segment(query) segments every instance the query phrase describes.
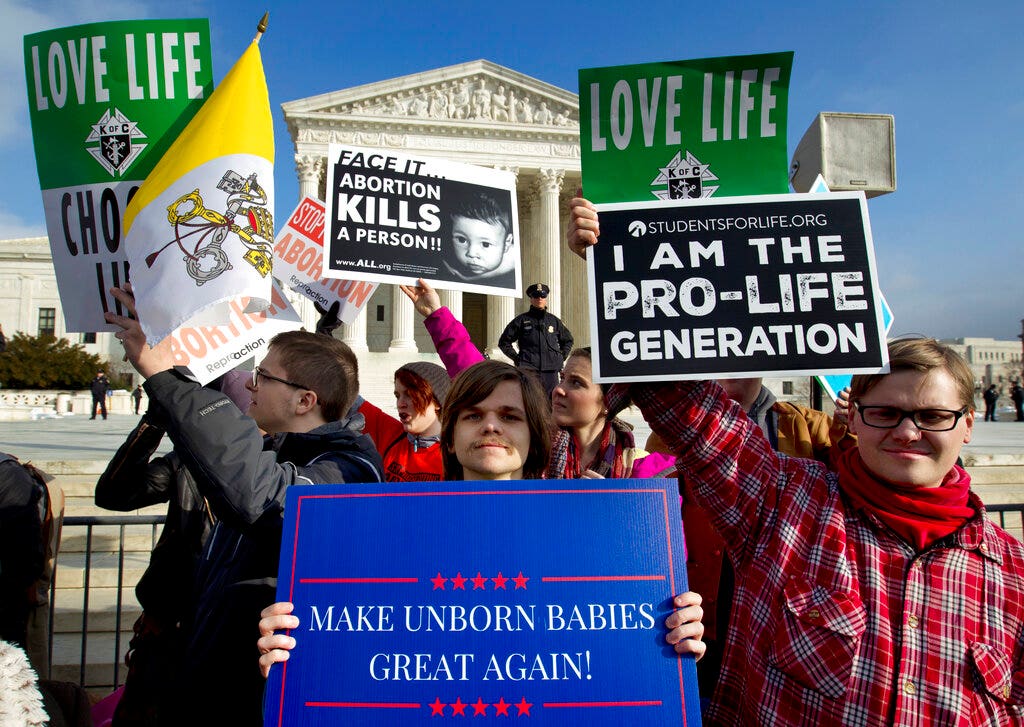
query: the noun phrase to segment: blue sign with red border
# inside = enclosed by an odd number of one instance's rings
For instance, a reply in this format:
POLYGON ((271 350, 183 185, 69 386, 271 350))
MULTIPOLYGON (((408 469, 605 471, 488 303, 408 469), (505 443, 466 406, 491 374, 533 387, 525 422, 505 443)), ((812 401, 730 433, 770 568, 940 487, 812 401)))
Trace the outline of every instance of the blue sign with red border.
POLYGON ((675 480, 613 480, 409 483, 381 485, 294 486, 288 492, 277 599, 293 602, 300 622, 290 660, 272 668, 266 695, 266 725, 332 725, 457 724, 470 717, 474 724, 640 725, 701 724, 693 657, 678 657, 664 639, 672 595, 687 590, 678 494, 675 480))

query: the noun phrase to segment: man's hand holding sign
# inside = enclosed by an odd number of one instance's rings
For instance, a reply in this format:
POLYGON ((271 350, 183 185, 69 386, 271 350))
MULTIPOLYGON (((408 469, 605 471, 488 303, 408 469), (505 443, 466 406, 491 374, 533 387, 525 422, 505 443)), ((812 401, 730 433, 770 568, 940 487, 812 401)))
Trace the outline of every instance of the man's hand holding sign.
MULTIPOLYGON (((597 380, 605 382, 720 377, 758 377, 769 371, 790 374, 874 371, 885 362, 884 336, 865 201, 859 192, 822 195, 790 195, 601 205, 604 244, 587 254, 591 291, 591 322, 597 380)), ((597 239, 597 208, 578 198, 573 204, 569 246, 578 253, 597 239)))

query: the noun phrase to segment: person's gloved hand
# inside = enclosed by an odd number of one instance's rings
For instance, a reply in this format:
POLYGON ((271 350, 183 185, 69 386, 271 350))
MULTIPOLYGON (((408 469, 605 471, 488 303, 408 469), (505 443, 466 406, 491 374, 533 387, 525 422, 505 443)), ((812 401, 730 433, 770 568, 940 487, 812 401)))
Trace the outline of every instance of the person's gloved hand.
POLYGON ((329 336, 333 336, 333 332, 343 323, 338 315, 340 308, 340 301, 335 300, 332 304, 329 309, 325 309, 319 302, 314 301, 315 308, 321 316, 316 325, 316 333, 322 335, 329 336))

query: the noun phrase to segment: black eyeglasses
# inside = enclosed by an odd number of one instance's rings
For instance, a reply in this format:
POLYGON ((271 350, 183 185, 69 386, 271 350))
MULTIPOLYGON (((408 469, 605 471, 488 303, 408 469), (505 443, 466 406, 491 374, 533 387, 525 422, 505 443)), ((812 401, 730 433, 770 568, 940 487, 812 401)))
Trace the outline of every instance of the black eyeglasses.
POLYGON ((259 377, 263 377, 275 381, 300 389, 311 390, 310 388, 301 384, 290 381, 284 379, 267 373, 258 366, 253 369, 252 382, 253 388, 258 388, 259 384, 259 377))
POLYGON ((899 426, 905 419, 909 418, 919 430, 939 432, 952 430, 968 411, 967 407, 957 410, 941 409, 933 408, 908 411, 889 406, 879 405, 857 405, 862 421, 866 425, 874 428, 887 429, 893 429, 899 426))

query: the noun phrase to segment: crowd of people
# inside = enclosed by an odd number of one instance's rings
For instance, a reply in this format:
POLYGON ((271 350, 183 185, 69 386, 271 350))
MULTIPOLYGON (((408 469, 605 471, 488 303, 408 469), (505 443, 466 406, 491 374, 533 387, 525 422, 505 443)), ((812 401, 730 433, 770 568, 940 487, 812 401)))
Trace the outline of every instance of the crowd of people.
MULTIPOLYGON (((127 315, 106 314, 131 363, 144 378, 149 408, 96 485, 96 504, 119 511, 168 502, 168 521, 136 591, 143 609, 129 647, 127 683, 113 725, 261 724, 262 693, 267 673, 301 646, 300 622, 290 603, 274 601, 286 491, 311 484, 413 481, 678 477, 691 591, 673 596, 663 635, 676 653, 696 660, 706 722, 730 725, 1024 724, 1024 546, 989 520, 958 458, 974 424, 972 372, 954 351, 932 339, 902 339, 889 343, 891 373, 856 376, 832 416, 776 400, 760 379, 602 385, 593 381, 592 357, 545 308, 548 286, 530 285, 531 308, 506 329, 501 348, 518 365, 486 360, 429 283, 401 286, 424 323, 442 363, 412 361, 394 371, 395 418, 359 394, 358 359, 324 321, 318 332, 279 333, 252 373, 233 372, 204 388, 175 368, 168 342, 148 346, 138 321, 130 287, 111 291, 127 315), (642 447, 620 413, 636 405, 654 432, 642 447), (153 456, 164 434, 174 443, 169 455, 153 456)), ((572 200, 568 244, 581 257, 600 240, 599 216, 587 199, 572 200)))

